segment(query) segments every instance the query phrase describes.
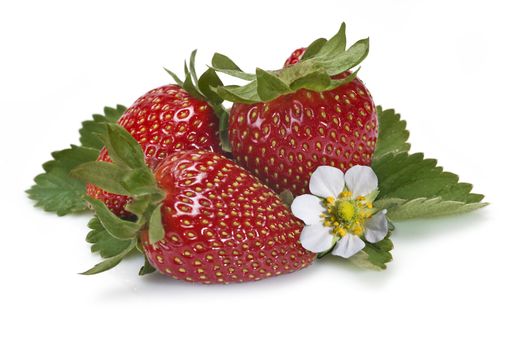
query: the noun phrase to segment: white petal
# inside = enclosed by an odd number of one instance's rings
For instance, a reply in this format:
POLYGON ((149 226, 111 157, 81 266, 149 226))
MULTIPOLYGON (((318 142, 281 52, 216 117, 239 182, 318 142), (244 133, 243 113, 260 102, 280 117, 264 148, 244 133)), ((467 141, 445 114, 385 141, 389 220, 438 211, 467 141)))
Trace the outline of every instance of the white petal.
POLYGON ((330 197, 336 197, 343 191, 344 187, 344 176, 343 172, 339 169, 334 167, 328 166, 320 166, 312 173, 309 186, 310 192, 314 195, 325 198, 330 197))
POLYGON ((322 201, 321 199, 315 196, 308 194, 298 196, 294 199, 291 205, 291 209, 294 215, 303 221, 307 225, 317 224, 321 222, 321 215, 325 210, 321 203, 322 201))
POLYGON ((382 240, 387 235, 388 229, 388 225, 386 217, 386 210, 382 210, 374 215, 366 222, 365 227, 366 225, 365 236, 366 240, 371 243, 375 243, 382 240))
POLYGON ((335 247, 332 252, 333 256, 334 255, 340 256, 344 258, 348 258, 352 256, 364 248, 365 244, 358 236, 348 233, 337 242, 335 247))
POLYGON ((320 224, 316 224, 314 225, 308 225, 303 228, 300 238, 300 242, 304 248, 312 252, 317 253, 323 252, 331 248, 333 243, 333 236, 329 233, 330 229, 320 224))
POLYGON ((375 190, 378 186, 378 181, 377 177, 371 167, 365 166, 356 165, 351 168, 346 172, 344 177, 347 186, 352 193, 352 197, 356 198, 360 196, 365 196, 369 194, 375 190))

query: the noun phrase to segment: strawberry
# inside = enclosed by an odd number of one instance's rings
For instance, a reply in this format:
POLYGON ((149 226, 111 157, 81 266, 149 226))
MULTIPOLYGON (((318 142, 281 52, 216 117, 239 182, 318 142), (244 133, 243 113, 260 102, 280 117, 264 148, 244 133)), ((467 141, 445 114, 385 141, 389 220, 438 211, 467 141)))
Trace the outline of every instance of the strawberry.
POLYGON ((95 161, 83 164, 73 170, 73 176, 95 183, 108 191, 130 195, 134 199, 125 208, 136 215, 136 220, 128 221, 118 218, 99 200, 89 198, 103 227, 112 236, 120 241, 124 241, 121 253, 94 267, 87 274, 98 273, 114 266, 137 245, 147 258, 147 265, 156 269, 161 273, 186 281, 206 283, 225 283, 257 280, 298 270, 309 265, 317 255, 305 250, 298 241, 303 225, 301 221, 293 216, 288 208, 275 193, 251 174, 233 161, 219 154, 205 150, 188 150, 175 152, 160 163, 153 173, 144 162, 141 148, 124 129, 116 125, 110 125, 105 143, 117 161, 110 165, 95 161))
MULTIPOLYGON (((290 190, 295 196, 308 192, 308 181, 313 171, 320 165, 331 165, 345 171, 355 165, 370 165, 378 134, 377 116, 373 99, 361 80, 348 71, 367 55, 367 41, 362 39, 345 52, 345 38, 343 34, 344 24, 338 34, 329 41, 318 39, 307 49, 298 49, 285 62, 286 67, 276 72, 266 72, 259 69, 254 79, 256 91, 249 91, 249 84, 243 87, 248 93, 235 87, 223 87, 220 91, 225 98, 235 102, 230 112, 229 127, 229 139, 234 156, 241 165, 255 173, 262 181, 277 191, 290 190)), ((218 67, 219 71, 228 72, 218 67)))
POLYGON ((152 265, 160 272, 181 280, 209 283, 223 283, 256 280, 298 270, 310 264, 315 255, 304 250, 298 241, 303 224, 293 216, 275 193, 248 172, 229 159, 210 151, 180 151, 172 155, 156 169, 155 176, 159 185, 166 193, 162 208, 165 237, 155 244, 149 243, 147 231, 142 234, 142 241, 145 253, 152 265))
MULTIPOLYGON (((118 121, 140 144, 144 152, 146 163, 153 169, 163 159, 177 150, 196 149, 205 149, 217 152, 221 152, 219 136, 219 120, 215 112, 214 106, 206 101, 206 96, 188 79, 184 84, 172 73, 168 71, 178 81, 179 85, 167 85, 151 90, 137 100, 133 104, 118 121), (193 91, 193 96, 180 85, 187 85, 187 90, 193 91)), ((131 214, 123 209, 129 201, 129 197, 109 193, 89 183, 86 190, 88 195, 102 201, 116 214, 123 217, 127 217, 131 214)), ((102 148, 98 158, 99 161, 107 162, 111 161, 106 148, 102 148)), ((194 53, 190 65, 194 64, 194 53)))

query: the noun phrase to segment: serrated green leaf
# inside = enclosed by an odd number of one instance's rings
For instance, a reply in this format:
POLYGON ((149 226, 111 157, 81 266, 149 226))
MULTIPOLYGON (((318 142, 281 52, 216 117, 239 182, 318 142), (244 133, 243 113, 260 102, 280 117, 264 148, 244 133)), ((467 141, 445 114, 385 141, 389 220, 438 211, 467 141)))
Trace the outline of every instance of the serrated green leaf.
POLYGON ((302 61, 313 57, 317 55, 317 54, 322 48, 326 43, 328 41, 324 38, 320 38, 315 40, 308 46, 301 59, 302 61))
POLYGON ((430 198, 440 197, 446 201, 455 201, 467 203, 471 203, 480 202, 484 196, 470 193, 472 188, 471 184, 464 183, 460 183, 457 175, 443 171, 442 167, 437 166, 437 161, 433 159, 425 159, 423 153, 417 153, 409 155, 405 153, 388 153, 377 160, 373 162, 373 168, 379 179, 379 188, 380 192, 377 199, 388 198, 397 198, 409 200, 420 198, 430 198))
POLYGON ((164 227, 162 221, 162 211, 161 213, 162 204, 159 204, 153 211, 150 218, 148 230, 149 238, 150 243, 154 244, 163 239, 165 235, 164 227))
POLYGON ((110 211, 103 202, 92 198, 87 197, 86 199, 93 207, 99 220, 108 233, 115 238, 121 240, 130 240, 135 238, 137 234, 141 227, 139 224, 121 219, 110 211))
POLYGON ((44 164, 43 167, 46 172, 38 175, 34 180, 35 184, 27 191, 29 198, 36 201, 35 205, 42 208, 46 211, 53 212, 60 216, 76 212, 86 211, 88 208, 82 196, 85 194, 85 182, 74 178, 69 175, 71 169, 82 163, 91 161, 97 158, 98 154, 97 150, 85 147, 71 146, 71 148, 52 153, 53 160, 44 164))
POLYGON ((239 68, 230 58, 224 55, 219 53, 215 53, 212 58, 212 67, 217 71, 236 77, 241 79, 250 81, 255 79, 256 77, 254 74, 246 73, 239 68))
POLYGON ((105 131, 105 123, 116 123, 120 117, 124 114, 127 108, 121 105, 117 105, 116 108, 106 107, 104 109, 104 114, 94 114, 92 120, 85 121, 82 123, 82 127, 79 131, 80 135, 80 144, 85 147, 93 148, 99 150, 101 149, 103 145, 101 140, 97 136, 105 131))
POLYGON ((403 200, 395 205, 392 205, 388 211, 388 217, 392 220, 398 221, 416 218, 428 218, 448 215, 452 215, 466 213, 486 206, 489 203, 468 203, 453 201, 445 201, 438 197, 429 199, 423 198, 419 198, 411 200, 403 200))
POLYGON ((99 220, 96 216, 88 222, 88 227, 91 229, 86 238, 87 242, 92 244, 91 249, 92 253, 98 252, 102 258, 109 258, 118 255, 128 247, 128 241, 120 240, 115 238, 108 233, 99 220))
POLYGON ((274 74, 270 72, 258 68, 256 69, 257 81, 257 94, 262 101, 269 101, 283 94, 291 92, 290 87, 282 80, 274 74))
POLYGON ((329 57, 340 54, 346 50, 346 27, 345 23, 342 23, 337 33, 324 44, 315 57, 329 57))
POLYGON ((373 158, 373 162, 375 162, 383 156, 389 153, 409 152, 410 148, 410 144, 407 142, 409 137, 409 132, 406 128, 406 122, 400 118, 400 114, 397 114, 394 109, 383 110, 381 106, 377 106, 378 129, 379 131, 376 147, 373 158))
POLYGON ((95 185, 110 193, 130 196, 132 193, 127 189, 123 183, 123 178, 131 171, 120 167, 112 163, 96 161, 91 161, 79 165, 71 171, 71 176, 81 180, 85 183, 90 183, 95 185))
POLYGON ((350 258, 349 262, 359 267, 364 268, 383 270, 387 268, 386 264, 392 261, 392 256, 391 251, 393 248, 393 243, 390 238, 390 233, 384 239, 376 243, 372 243, 366 242, 365 248, 350 258))
POLYGON ((134 249, 136 244, 136 239, 132 240, 125 242, 128 244, 126 248, 117 255, 103 261, 97 264, 92 268, 80 274, 87 275, 91 275, 100 273, 108 270, 114 267, 120 263, 124 257, 134 249))

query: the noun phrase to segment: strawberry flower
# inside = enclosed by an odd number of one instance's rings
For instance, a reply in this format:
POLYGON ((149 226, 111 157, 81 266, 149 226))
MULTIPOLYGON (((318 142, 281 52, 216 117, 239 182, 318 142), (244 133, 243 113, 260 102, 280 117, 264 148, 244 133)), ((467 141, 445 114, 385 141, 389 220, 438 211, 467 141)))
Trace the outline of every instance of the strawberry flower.
POLYGON ((337 168, 329 166, 320 166, 313 173, 311 177, 309 187, 311 194, 307 194, 296 197, 291 206, 293 214, 302 220, 305 224, 300 237, 300 241, 304 248, 314 253, 323 253, 333 248, 332 254, 346 258, 351 257, 365 247, 365 241, 375 243, 383 239, 388 234, 388 225, 386 217, 386 210, 379 211, 373 207, 373 202, 378 193, 378 180, 376 175, 370 167, 357 165, 349 169, 345 174, 337 168))

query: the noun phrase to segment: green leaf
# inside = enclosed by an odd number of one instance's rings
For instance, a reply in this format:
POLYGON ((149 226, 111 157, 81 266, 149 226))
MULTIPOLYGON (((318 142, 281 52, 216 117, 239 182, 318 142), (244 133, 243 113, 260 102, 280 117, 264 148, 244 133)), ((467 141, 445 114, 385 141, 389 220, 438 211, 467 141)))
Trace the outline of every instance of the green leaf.
POLYGON ((154 244, 163 239, 165 235, 164 227, 162 221, 162 214, 161 212, 162 204, 159 204, 152 213, 150 218, 148 231, 150 243, 154 244))
POLYGON ((116 123, 121 116, 123 115, 127 108, 121 105, 117 105, 116 108, 106 107, 104 109, 104 114, 94 114, 92 120, 85 121, 82 123, 82 127, 79 131, 80 135, 80 144, 85 147, 93 148, 99 150, 102 148, 103 144, 98 135, 105 132, 105 123, 116 123))
POLYGON ((320 38, 315 40, 308 46, 301 59, 303 61, 313 57, 317 55, 318 53, 326 43, 328 41, 324 38, 320 38))
POLYGON ((359 68, 346 77, 342 79, 332 79, 330 80, 330 84, 328 88, 325 90, 330 90, 336 88, 340 86, 348 83, 354 80, 360 70, 360 66, 359 68))
POLYGON ((388 198, 412 199, 441 197, 445 201, 455 201, 467 203, 474 203, 479 202, 483 199, 482 195, 471 193, 472 185, 465 183, 460 183, 458 176, 452 173, 443 171, 442 167, 438 166, 436 159, 425 159, 423 153, 417 153, 409 155, 405 153, 389 153, 373 162, 373 168, 379 180, 379 188, 380 192, 377 199, 388 198))
POLYGON ((324 44, 315 57, 329 57, 340 54, 345 51, 346 47, 346 36, 345 32, 346 30, 346 26, 343 22, 340 27, 338 32, 330 39, 324 44))
POLYGON ((429 199, 423 198, 419 198, 411 200, 400 200, 401 202, 391 206, 388 210, 388 217, 392 220, 398 221, 416 218, 428 218, 449 215, 460 214, 472 211, 488 205, 489 204, 484 202, 478 203, 467 203, 455 201, 444 201, 439 197, 429 199))
POLYGON ((257 67, 256 71, 257 79, 257 93, 259 97, 262 101, 269 101, 283 94, 291 92, 290 88, 287 84, 274 74, 263 70, 257 67))
POLYGON ((42 208, 46 211, 53 212, 60 216, 76 212, 86 211, 88 208, 83 197, 85 193, 85 182, 74 178, 69 175, 71 169, 82 163, 91 161, 97 158, 99 152, 95 149, 75 146, 74 145, 70 148, 52 153, 53 160, 48 162, 43 165, 45 172, 36 176, 34 180, 35 184, 27 191, 29 198, 36 201, 36 206, 42 208))
POLYGON ((85 199, 93 206, 93 207, 102 225, 107 231, 110 235, 117 239, 122 240, 128 240, 135 239, 136 236, 141 227, 139 224, 121 219, 110 211, 105 205, 104 203, 98 200, 89 197, 85 199))
POLYGON ((139 273, 140 276, 144 276, 144 275, 152 273, 156 271, 156 269, 151 265, 146 256, 144 256, 144 265, 140 268, 139 273))
POLYGON ((185 79, 183 84, 182 87, 193 97, 197 99, 204 100, 205 100, 205 98, 198 89, 193 81, 192 76, 188 68, 186 62, 184 65, 185 77, 185 79))
POLYGON ((219 53, 215 53, 212 58, 212 66, 215 70, 241 79, 250 81, 255 79, 255 75, 253 74, 243 72, 230 58, 224 55, 219 53))
POLYGON ((102 134, 101 137, 111 159, 116 165, 133 169, 147 167, 144 158, 144 154, 140 145, 122 126, 114 124, 106 124, 106 133, 102 134))
POLYGON ((110 193, 130 196, 132 193, 127 189, 123 183, 123 179, 130 171, 130 170, 120 167, 112 163, 97 161, 91 161, 79 165, 71 171, 71 176, 81 180, 84 182, 90 183, 95 185, 110 193))
POLYGON ((101 223, 97 216, 89 221, 88 226, 91 229, 86 238, 86 241, 92 244, 91 249, 92 252, 98 252, 102 258, 107 258, 115 256, 119 254, 127 248, 129 243, 126 241, 117 239, 110 235, 101 223))
POLYGON ((127 247, 118 254, 97 264, 92 268, 80 274, 87 275, 91 275, 106 271, 114 267, 120 263, 124 257, 134 249, 136 244, 136 239, 127 241, 127 247))
POLYGON ((393 153, 406 152, 410 150, 410 144, 407 142, 409 137, 409 132, 406 128, 406 122, 392 109, 383 110, 381 106, 377 106, 378 128, 379 132, 376 147, 373 158, 373 163, 388 153, 393 153))
MULTIPOLYGON (((390 238, 390 233, 384 239, 376 243, 371 243, 367 242, 364 248, 358 253, 349 259, 349 262, 359 267, 364 268, 368 268, 372 269, 383 270, 387 268, 386 264, 392 261, 392 256, 391 251, 393 248, 393 243, 390 238)), ((391 234, 392 229, 390 229, 391 234)))

